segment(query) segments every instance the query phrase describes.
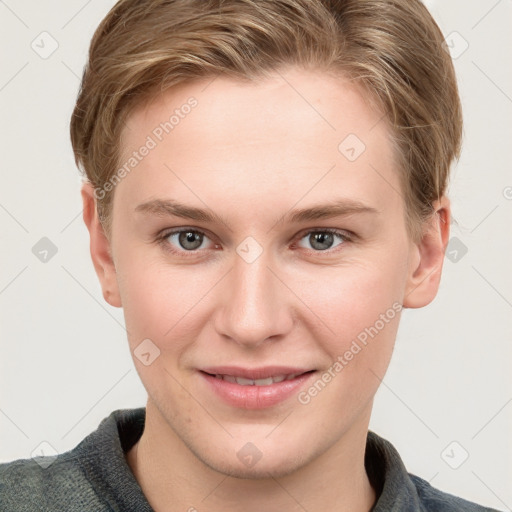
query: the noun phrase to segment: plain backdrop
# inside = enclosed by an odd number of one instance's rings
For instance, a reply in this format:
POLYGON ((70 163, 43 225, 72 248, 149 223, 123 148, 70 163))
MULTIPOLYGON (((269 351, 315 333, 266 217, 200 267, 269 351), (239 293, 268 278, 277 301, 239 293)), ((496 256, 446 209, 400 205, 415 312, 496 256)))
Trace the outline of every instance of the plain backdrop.
MULTIPOLYGON (((1 261, 0 268, 0 461, 27 458, 52 446, 58 453, 73 448, 114 409, 144 406, 146 396, 129 354, 122 311, 105 303, 89 256, 88 233, 81 217, 80 178, 72 156, 68 128, 90 40, 96 26, 115 2, 111 0, 50 0, 45 2, 0 0, 0 32, 2 63, 0 70, 1 143, 0 232, 1 261), (46 261, 41 261, 40 246, 47 249, 46 261)), ((437 488, 501 510, 512 510, 512 390, 511 375, 512 347, 512 176, 510 162, 512 122, 512 0, 440 0, 427 3, 447 39, 458 76, 465 117, 464 149, 449 186, 454 218, 441 287, 435 301, 425 309, 404 311, 393 360, 377 395, 370 428, 395 444, 409 471, 429 480, 437 488)))

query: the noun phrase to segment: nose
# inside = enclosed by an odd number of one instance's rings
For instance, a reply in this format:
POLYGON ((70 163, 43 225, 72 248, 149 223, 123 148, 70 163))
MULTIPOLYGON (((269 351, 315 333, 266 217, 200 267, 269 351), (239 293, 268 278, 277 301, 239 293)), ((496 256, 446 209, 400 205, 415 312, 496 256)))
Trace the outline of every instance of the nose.
POLYGON ((220 304, 216 312, 215 326, 219 334, 232 340, 239 344, 248 348, 255 348, 267 341, 276 341, 291 330, 293 323, 293 315, 290 291, 281 281, 272 263, 264 252, 254 261, 248 262, 236 254, 234 258, 234 266, 223 281, 220 304))

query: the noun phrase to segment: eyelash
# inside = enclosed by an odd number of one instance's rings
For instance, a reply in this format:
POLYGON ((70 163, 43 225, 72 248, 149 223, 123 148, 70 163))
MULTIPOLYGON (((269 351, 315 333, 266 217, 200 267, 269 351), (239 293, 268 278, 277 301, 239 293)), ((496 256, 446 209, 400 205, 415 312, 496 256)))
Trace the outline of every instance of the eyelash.
MULTIPOLYGON (((205 249, 198 249, 189 251, 185 250, 178 250, 173 248, 167 239, 172 235, 186 232, 190 232, 203 235, 209 239, 211 238, 204 232, 194 228, 181 228, 164 232, 156 238, 156 242, 160 245, 167 251, 171 253, 186 257, 193 257, 198 255, 198 253, 205 249)), ((320 229, 312 229, 301 234, 298 238, 298 242, 309 235, 319 233, 325 234, 326 233, 337 236, 343 241, 337 247, 345 245, 348 242, 352 242, 356 235, 353 233, 330 228, 322 228, 320 229)), ((315 255, 324 253, 329 255, 342 249, 335 250, 337 249, 327 249, 323 251, 311 249, 305 249, 310 253, 314 253, 315 255)))

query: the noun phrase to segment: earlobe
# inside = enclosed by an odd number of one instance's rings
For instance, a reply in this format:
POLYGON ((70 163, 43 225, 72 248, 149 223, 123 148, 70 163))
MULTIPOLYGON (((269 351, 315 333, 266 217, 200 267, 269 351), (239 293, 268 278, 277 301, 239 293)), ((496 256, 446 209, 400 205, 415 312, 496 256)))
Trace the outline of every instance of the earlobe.
POLYGON ((115 307, 122 307, 118 285, 115 264, 112 256, 111 245, 99 220, 94 193, 94 188, 90 182, 85 182, 82 186, 81 192, 83 203, 83 219, 88 229, 90 236, 90 252, 93 264, 101 285, 103 296, 106 302, 115 307))
POLYGON ((434 212, 429 221, 425 223, 422 238, 418 243, 414 244, 403 302, 404 308, 419 308, 428 305, 435 297, 438 291, 444 259, 445 250, 448 243, 450 224, 450 204, 448 198, 443 197, 433 203, 434 212))

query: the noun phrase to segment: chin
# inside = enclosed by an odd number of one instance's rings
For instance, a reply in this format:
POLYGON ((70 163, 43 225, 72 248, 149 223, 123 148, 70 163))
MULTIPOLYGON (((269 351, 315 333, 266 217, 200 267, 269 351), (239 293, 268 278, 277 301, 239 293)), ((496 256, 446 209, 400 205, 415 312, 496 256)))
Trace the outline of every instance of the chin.
POLYGON ((250 480, 263 480, 273 478, 281 478, 291 474, 298 470, 302 466, 298 463, 292 463, 289 461, 268 461, 265 463, 261 460, 252 467, 244 467, 239 463, 230 463, 224 460, 220 461, 209 461, 202 458, 203 462, 212 469, 221 474, 234 478, 250 480))
POLYGON ((196 451, 189 447, 196 457, 204 463, 209 468, 221 474, 235 478, 243 479, 256 480, 274 478, 281 478, 291 474, 298 470, 308 462, 302 455, 284 453, 277 447, 274 453, 257 455, 256 447, 248 445, 245 449, 237 450, 232 457, 226 457, 226 453, 232 450, 221 450, 215 453, 200 451, 196 451), (256 457, 260 457, 255 462, 251 461, 244 462, 244 456, 251 453, 251 450, 256 457))

